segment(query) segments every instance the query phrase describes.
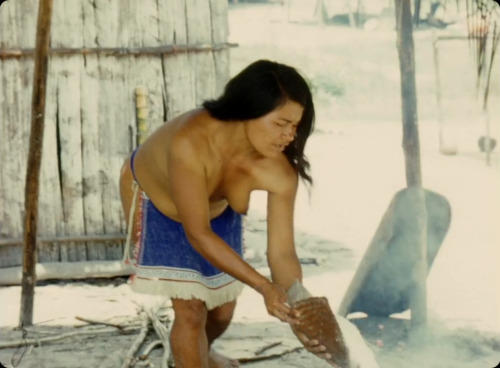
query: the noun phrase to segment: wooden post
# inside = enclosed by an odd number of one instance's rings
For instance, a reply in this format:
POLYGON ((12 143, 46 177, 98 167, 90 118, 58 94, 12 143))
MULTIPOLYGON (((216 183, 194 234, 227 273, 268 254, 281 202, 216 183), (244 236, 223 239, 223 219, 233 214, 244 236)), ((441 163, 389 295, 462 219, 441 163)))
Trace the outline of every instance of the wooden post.
POLYGON ((36 274, 35 270, 37 251, 36 247, 38 211, 39 179, 43 141, 46 94, 46 86, 48 67, 48 56, 51 19, 53 0, 40 0, 38 12, 36 43, 36 49, 34 70, 30 138, 25 189, 25 208, 23 258, 23 269, 20 318, 20 326, 32 325, 33 321, 34 288, 36 283, 36 274))
POLYGON ((416 27, 418 27, 420 20, 420 14, 421 4, 421 0, 414 0, 414 7, 413 22, 416 27))
POLYGON ((403 132, 403 144, 405 159, 407 186, 420 189, 412 198, 413 204, 409 210, 413 219, 414 227, 410 233, 415 234, 407 240, 412 242, 415 265, 413 272, 414 285, 411 291, 410 302, 412 325, 416 327, 425 324, 427 320, 427 299, 426 290, 427 268, 427 217, 425 201, 425 194, 422 186, 419 139, 418 130, 416 85, 415 78, 415 65, 413 35, 413 23, 411 11, 411 0, 396 0, 397 44, 400 65, 403 132))
POLYGON ((137 145, 141 145, 147 137, 149 128, 148 121, 148 112, 149 114, 148 105, 148 91, 146 87, 136 87, 135 91, 136 101, 135 100, 136 108, 137 137, 137 145))
POLYGON ((403 146, 405 155, 406 173, 407 186, 422 186, 421 175, 420 153, 417 112, 417 103, 415 73, 414 46, 413 39, 413 30, 410 4, 410 0, 397 0, 396 5, 397 37, 397 45, 400 65, 401 85, 402 118, 403 120, 403 146))

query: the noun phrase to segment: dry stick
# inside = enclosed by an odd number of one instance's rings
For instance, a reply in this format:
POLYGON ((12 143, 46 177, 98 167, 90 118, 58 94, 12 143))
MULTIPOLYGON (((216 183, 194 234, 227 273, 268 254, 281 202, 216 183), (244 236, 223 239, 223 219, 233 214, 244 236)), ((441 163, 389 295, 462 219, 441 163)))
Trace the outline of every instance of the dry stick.
POLYGON ((141 355, 141 357, 145 357, 149 355, 153 349, 154 349, 158 346, 163 344, 162 340, 155 340, 146 347, 143 351, 141 355))
POLYGON ((112 323, 103 321, 99 321, 86 318, 78 316, 75 316, 76 319, 93 325, 103 325, 111 327, 114 327, 118 329, 122 332, 124 331, 124 326, 117 324, 112 323))
POLYGON ((282 344, 281 340, 267 345, 261 348, 256 351, 255 350, 255 355, 257 356, 262 354, 266 351, 282 344))
MULTIPOLYGON (((80 331, 66 333, 54 336, 50 336, 42 338, 36 338, 17 341, 4 342, 0 342, 0 349, 17 347, 25 345, 40 345, 41 343, 50 342, 56 341, 71 337, 83 335, 100 334, 108 333, 112 333, 116 332, 116 328, 105 328, 97 330, 96 329, 85 331, 78 330, 80 331)), ((127 331, 137 330, 139 327, 128 327, 123 330, 127 331)))
POLYGON ((145 339, 148 332, 149 319, 146 313, 143 310, 140 314, 142 321, 141 329, 138 336, 129 349, 122 365, 121 364, 121 368, 129 368, 135 360, 135 354, 138 350, 145 339))
POLYGON ((171 352, 169 338, 169 331, 167 327, 158 319, 157 315, 150 310, 147 310, 147 313, 152 322, 153 328, 163 343, 164 351, 161 362, 161 368, 168 368, 168 360, 171 352))
POLYGON ((301 347, 297 347, 292 349, 284 351, 285 352, 270 355, 266 356, 259 356, 243 358, 239 358, 237 362, 243 363, 247 363, 260 361, 276 359, 284 356, 301 350, 305 348, 301 347))
POLYGON ((35 267, 37 262, 36 257, 36 250, 38 210, 39 180, 42 154, 47 80, 48 68, 48 57, 52 8, 53 0, 43 0, 39 2, 34 68, 32 102, 30 135, 25 188, 25 207, 23 253, 23 269, 20 318, 20 326, 32 325, 33 319, 34 290, 36 282, 36 276, 35 267))

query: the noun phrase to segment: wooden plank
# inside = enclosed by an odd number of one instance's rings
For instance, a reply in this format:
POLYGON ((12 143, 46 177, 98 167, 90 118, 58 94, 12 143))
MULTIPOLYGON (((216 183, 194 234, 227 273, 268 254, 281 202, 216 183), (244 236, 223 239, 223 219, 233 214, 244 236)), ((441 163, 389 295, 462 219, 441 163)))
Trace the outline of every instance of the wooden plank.
POLYGON ((175 18, 178 16, 174 13, 175 9, 174 8, 175 4, 179 0, 157 0, 158 8, 158 12, 157 10, 158 20, 158 31, 159 43, 162 45, 173 45, 175 42, 174 37, 175 39, 175 18))
MULTIPOLYGON (((160 20, 159 24, 158 33, 161 45, 173 45, 175 42, 175 20, 176 16, 174 7, 177 0, 158 0, 158 15, 160 20)), ((166 76, 170 71, 164 70, 165 64, 164 60, 167 58, 172 58, 172 55, 164 55, 160 60, 162 71, 161 86, 162 108, 163 112, 162 117, 162 121, 167 121, 172 117, 170 112, 171 110, 170 102, 167 93, 167 81, 166 76)))
MULTIPOLYGON (((91 4, 94 15, 94 24, 90 23, 86 23, 86 28, 88 24, 88 32, 94 32, 91 28, 95 27, 95 37, 96 46, 105 47, 125 46, 121 43, 119 43, 118 32, 118 28, 120 24, 119 17, 125 2, 121 2, 116 0, 96 0, 91 4)), ((123 18, 123 31, 126 32, 127 19, 123 18)))
MULTIPOLYGON (((35 47, 36 37, 36 29, 38 9, 38 1, 32 0, 21 0, 16 2, 18 3, 17 8, 17 21, 18 27, 17 31, 19 36, 18 41, 16 45, 18 47, 35 47)), ((2 10, 3 12, 3 5, 2 10)))
MULTIPOLYGON (((103 234, 104 230, 102 195, 102 167, 99 140, 99 126, 101 119, 106 122, 106 117, 100 115, 99 106, 99 100, 106 97, 101 95, 99 76, 99 57, 95 55, 84 56, 85 66, 81 73, 82 93, 82 144, 83 194, 84 224, 86 234, 103 234)), ((109 34, 109 29, 105 29, 101 22, 105 19, 106 10, 115 8, 109 8, 109 2, 82 2, 82 28, 83 46, 88 47, 98 47, 101 40, 109 34)), ((105 243, 94 241, 85 242, 87 249, 87 260, 106 260, 106 247, 105 243)), ((111 20, 118 15, 109 12, 108 16, 111 20)))
MULTIPOLYGON (((24 210, 24 186, 19 184, 25 182, 26 166, 26 146, 23 138, 25 125, 21 119, 21 110, 22 106, 20 102, 22 95, 10 92, 5 95, 7 104, 7 108, 5 113, 7 124, 6 139, 9 141, 8 152, 2 163, 2 169, 6 183, 7 190, 5 208, 5 222, 10 236, 15 237, 20 237, 23 231, 22 218, 21 214, 24 210)), ((3 62, 5 74, 11 77, 5 79, 5 87, 6 91, 20 91, 21 87, 20 78, 11 78, 14 76, 20 76, 19 61, 3 62)))
MULTIPOLYGON (((137 86, 145 86, 148 91, 148 112, 149 132, 153 131, 163 123, 165 119, 165 112, 163 95, 162 91, 163 87, 163 74, 161 60, 161 55, 137 58, 129 58, 129 63, 128 65, 130 78, 127 80, 130 82, 127 87, 127 110, 133 106, 133 115, 127 114, 126 118, 129 119, 132 115, 135 121, 135 107, 134 103, 130 103, 130 94, 133 94, 137 86)), ((160 33, 160 24, 164 23, 163 18, 163 14, 159 13, 156 0, 148 0, 138 5, 137 1, 131 0, 131 7, 135 15, 135 33, 141 34, 140 43, 130 44, 130 46, 151 47, 158 47, 162 45, 160 33)), ((136 43, 140 37, 135 37, 136 43)), ((172 28, 172 24, 168 27, 172 28)))
MULTIPOLYGON (((42 176, 40 204, 44 215, 40 218, 41 230, 44 235, 99 232, 111 233, 123 231, 125 225, 117 189, 118 173, 124 157, 130 153, 134 123, 133 91, 139 84, 148 87, 151 130, 155 129, 165 120, 192 108, 205 99, 214 96, 227 80, 229 51, 218 51, 145 58, 123 57, 121 64, 112 57, 79 56, 54 60, 52 66, 58 73, 56 82, 48 97, 45 139, 52 141, 44 150, 44 155, 54 158, 61 149, 60 163, 57 159, 42 164, 42 176), (80 164, 77 150, 81 145, 80 164), (98 101, 100 96, 106 96, 106 101, 98 101), (82 130, 79 138, 75 131, 82 130)), ((149 0, 145 2, 109 0, 96 0, 92 2, 76 2, 56 0, 54 10, 54 26, 51 43, 53 48, 98 47, 155 47, 173 44, 181 45, 210 44, 216 40, 227 41, 227 1, 215 0, 201 4, 191 0, 149 0)), ((0 38, 1 46, 31 48, 34 44, 34 32, 27 36, 29 26, 34 30, 35 0, 19 0, 3 4, 1 19, 12 17, 12 22, 1 22, 0 27, 7 29, 10 37, 0 38)), ((22 202, 16 202, 15 186, 9 184, 18 181, 21 161, 10 161, 10 168, 1 178, 2 188, 0 198, 10 197, 15 211, 2 211, 0 219, 3 228, 6 222, 14 224, 13 218, 22 212, 22 202)), ((61 256, 56 248, 50 250, 45 246, 40 255, 42 261, 53 261, 59 258, 77 260, 94 251, 93 244, 87 251, 65 248, 61 256)), ((4 94, 12 114, 25 119, 29 117, 21 102, 13 100, 17 97, 4 94)), ((23 132, 12 141, 1 143, 1 149, 11 155, 10 145, 16 143, 16 148, 25 145, 26 124, 23 132)), ((10 90, 27 90, 22 79, 10 82, 10 90)), ((94 252, 91 258, 101 259, 103 250, 94 252)), ((19 68, 17 76, 26 73, 27 64, 19 68)), ((18 236, 23 226, 16 226, 18 233, 12 232, 9 236, 18 236)), ((6 67, 15 69, 17 64, 11 64, 6 67)), ((1 62, 3 72, 6 60, 1 62)), ((20 128, 17 124, 8 130, 20 128)), ((7 136, 19 133, 10 131, 7 136)), ((23 157, 21 150, 16 157, 23 157)))
POLYGON ((53 22, 51 34, 51 47, 55 48, 62 47, 83 47, 83 13, 82 6, 79 1, 55 0, 53 12, 53 22))
MULTIPOLYGON (((38 276, 38 280, 63 279, 73 279, 96 278, 126 276, 133 273, 133 267, 120 261, 91 261, 87 262, 58 262, 39 264, 36 265, 36 272, 38 276)), ((21 277, 21 267, 9 267, 11 268, 0 269, 0 285, 4 286, 9 285, 18 285, 21 277)))
MULTIPOLYGON (((120 232, 122 228, 122 211, 118 193, 118 180, 119 172, 122 162, 122 158, 117 158, 117 147, 116 126, 121 118, 123 102, 117 97, 122 94, 123 82, 127 77, 124 71, 124 61, 107 57, 98 57, 99 96, 106 96, 98 101, 99 136, 98 145, 101 157, 100 170, 100 197, 102 205, 102 213, 104 233, 113 233, 120 232)), ((97 46, 108 47, 122 46, 127 48, 129 35, 128 23, 133 16, 130 12, 128 1, 97 1, 95 11, 95 24, 97 31, 97 46)), ((114 242, 104 244, 105 259, 120 259, 121 255, 120 246, 114 242)), ((128 143, 129 139, 124 138, 124 144, 128 143)), ((128 137, 127 128, 124 133, 128 137)), ((131 95, 128 101, 132 101, 131 95)))
MULTIPOLYGON (((8 117, 6 113, 8 108, 8 101, 6 97, 8 93, 6 89, 7 79, 9 75, 5 69, 4 63, 0 63, 0 110, 2 113, 2 122, 0 125, 0 160, 5 161, 7 156, 9 153, 9 141, 7 138, 7 126, 9 123, 8 117)), ((0 237, 5 237, 9 235, 8 232, 6 214, 8 210, 7 205, 7 200, 8 190, 7 185, 10 184, 3 169, 6 164, 2 164, 2 170, 0 170, 0 203, 2 203, 2 207, 0 209, 0 237)), ((10 14, 14 5, 4 4, 0 13, 0 47, 3 48, 8 47, 12 41, 11 37, 14 38, 12 27, 9 27, 10 23, 10 14), (5 36, 9 34, 9 38, 5 36)), ((0 268, 3 262, 3 254, 0 250, 0 268)))
POLYGON ((128 46, 136 46, 140 47, 151 46, 159 46, 159 22, 162 15, 158 13, 157 0, 143 0, 139 2, 132 0, 128 0, 128 14, 125 15, 128 20, 127 27, 132 36, 128 40, 128 46))
MULTIPOLYGON (((211 15, 212 21, 212 43, 218 43, 227 42, 229 32, 228 17, 228 2, 224 0, 210 0, 211 15)), ((230 52, 228 49, 213 52, 215 75, 215 95, 218 96, 222 93, 225 86, 229 78, 230 52)))
MULTIPOLYGON (((81 84, 82 92, 81 96, 82 122, 82 166, 83 186, 82 190, 83 200, 84 234, 102 234, 104 231, 103 216, 103 206, 101 198, 101 185, 100 180, 101 158, 99 147, 99 115, 98 108, 100 96, 99 91, 98 69, 99 71, 98 61, 96 56, 90 56, 85 58, 85 67, 81 69, 81 84)), ((101 243, 90 242, 86 244, 88 260, 106 260, 105 246, 101 243)))
MULTIPOLYGON (((81 90, 80 69, 84 67, 80 56, 53 60, 54 66, 58 71, 57 80, 58 84, 57 95, 57 122, 60 166, 62 190, 64 221, 65 226, 64 231, 65 235, 84 234, 83 206, 82 159, 81 115, 80 110, 81 90)), ((83 244, 61 245, 61 261, 78 261, 86 259, 86 249, 83 244)))
MULTIPOLYGON (((82 140, 81 126, 82 122, 81 109, 81 71, 84 66, 83 56, 69 56, 52 60, 58 72, 57 77, 57 109, 58 119, 57 123, 63 206, 65 228, 65 235, 85 234, 83 211, 83 185, 82 140)), ((58 0, 54 9, 51 47, 83 47, 83 22, 82 7, 78 2, 58 0)), ((74 261, 83 261, 87 259, 87 252, 85 244, 70 244, 61 246, 61 260, 74 261)))
POLYGON ((192 88, 192 76, 188 69, 189 59, 187 55, 174 55, 176 56, 164 57, 163 60, 163 65, 165 85, 165 99, 168 105, 167 112, 167 119, 171 119, 176 116, 194 107, 195 105, 195 95, 194 88, 192 88))
MULTIPOLYGON (((123 60, 119 61, 107 58, 99 58, 99 73, 100 85, 99 94, 106 97, 98 100, 99 122, 99 139, 98 144, 101 157, 100 172, 101 195, 103 223, 105 233, 113 233, 120 232, 122 227, 121 220, 123 216, 118 194, 118 183, 119 169, 123 161, 116 157, 117 146, 116 125, 120 114, 119 109, 122 109, 122 103, 117 97, 121 91, 117 91, 121 87, 116 82, 117 79, 123 79, 125 75, 123 71, 123 60)), ((108 251, 109 245, 106 245, 106 257, 109 257, 108 251)), ((115 254, 114 250, 110 253, 115 254)))
MULTIPOLYGON (((225 43, 214 44, 208 43, 190 44, 188 45, 184 44, 138 47, 66 47, 52 48, 50 51, 50 56, 65 56, 80 55, 84 56, 91 55, 96 55, 120 58, 133 56, 138 57, 143 57, 152 56, 159 57, 163 55, 184 53, 191 52, 216 51, 238 46, 234 43, 224 42, 225 43)), ((0 49, 0 60, 11 59, 32 58, 34 54, 34 48, 13 48, 11 49, 0 49)))
MULTIPOLYGON (((14 47, 18 45, 18 36, 20 29, 17 25, 18 19, 21 18, 17 16, 22 10, 20 8, 22 1, 9 1, 11 2, 6 2, 2 5, 0 13, 0 46, 3 48, 14 47)), ((34 26, 28 28, 35 34, 34 26)))
MULTIPOLYGON (((45 114, 45 123, 44 136, 43 157, 41 171, 40 196, 40 210, 39 214, 40 230, 40 236, 45 237, 53 237, 64 234, 64 219, 62 205, 61 183, 60 179, 57 134, 57 72, 53 62, 49 60, 49 71, 47 85, 47 96, 45 114)), ((39 262, 54 262, 60 260, 59 244, 51 243, 53 244, 45 244, 43 248, 39 248, 39 262)))
POLYGON ((94 47, 98 46, 97 40, 98 34, 97 24, 96 19, 96 10, 99 5, 99 3, 88 1, 81 2, 82 26, 82 43, 83 47, 94 47))
POLYGON ((0 268, 13 267, 17 267, 15 266, 22 267, 22 245, 11 245, 0 248, 0 268))
POLYGON ((186 22, 187 18, 186 13, 187 0, 171 0, 173 3, 171 8, 174 16, 174 31, 173 44, 184 44, 188 43, 188 39, 186 22))
MULTIPOLYGON (((7 109, 7 102, 5 97, 8 93, 5 89, 6 79, 8 76, 4 71, 4 64, 0 62, 0 110, 2 114, 3 121, 0 125, 0 160, 5 161, 9 151, 9 143, 7 137, 7 129, 8 123, 7 116, 3 114, 7 109)), ((4 237, 8 236, 7 226, 5 216, 6 216, 7 206, 6 207, 8 190, 7 185, 7 180, 3 170, 0 170, 0 203, 2 203, 2 207, 0 209, 0 237, 4 237)), ((0 264, 1 266, 2 254, 0 250, 0 264)), ((5 166, 2 163, 2 168, 5 166)), ((0 23, 2 22, 0 17, 0 23)))
MULTIPOLYGON (((6 215, 8 232, 10 236, 20 236, 23 232, 23 224, 22 213, 24 213, 24 185, 19 183, 25 183, 27 150, 28 144, 28 133, 29 121, 24 121, 29 118, 32 88, 22 88, 30 84, 33 73, 23 74, 24 70, 22 61, 6 64, 6 95, 8 103, 6 116, 8 124, 6 137, 9 142, 9 149, 4 161, 5 166, 8 192, 6 196, 8 209, 6 215), (18 91, 14 95, 11 91, 18 91)), ((15 37, 12 42, 27 45, 24 40, 27 36, 21 31, 21 15, 29 5, 25 2, 20 2, 11 7, 9 22, 13 27, 6 35, 15 37)), ((35 34, 36 17, 29 29, 35 34)), ((36 13, 38 7, 34 6, 36 13)), ((35 46, 33 41, 30 46, 35 46)))
MULTIPOLYGON (((201 52, 199 53, 189 53, 190 67, 192 74, 192 79, 195 97, 195 103, 193 107, 201 105, 202 102, 208 98, 214 97, 215 93, 215 67, 212 52, 201 52)), ((210 2, 201 2, 194 0, 186 0, 186 9, 187 29, 188 43, 192 44, 201 43, 212 43, 212 28, 210 2)))
MULTIPOLYGON (((193 85, 193 77, 190 71, 190 61, 188 55, 183 54, 168 56, 163 58, 163 65, 165 85, 165 99, 168 105, 167 114, 167 118, 170 119, 194 107, 196 97, 193 85)), ((186 0, 180 0, 169 3, 174 15, 174 35, 173 40, 174 44, 184 44, 188 43, 186 16, 186 0)))
MULTIPOLYGON (((22 222, 21 215, 23 211, 24 186, 18 184, 25 182, 21 170, 26 167, 21 160, 25 158, 24 145, 22 140, 23 132, 23 124, 19 120, 19 108, 18 104, 21 97, 19 93, 11 93, 20 87, 19 80, 19 62, 14 60, 7 62, 2 62, 0 68, 2 94, 1 98, 2 118, 1 126, 0 151, 2 163, 0 192, 2 197, 1 216, 1 227, 0 232, 2 236, 13 237, 22 237, 22 222)), ((10 47, 18 44, 18 15, 21 11, 19 2, 11 2, 2 5, 2 10, 0 14, 0 43, 2 47, 10 47)), ((0 266, 11 264, 20 265, 22 261, 22 248, 15 249, 3 249, 0 253, 0 266)))
MULTIPOLYGON (((149 113, 148 117, 150 133, 157 128, 165 121, 166 116, 163 95, 163 74, 161 57, 151 56, 138 59, 130 59, 135 61, 133 65, 143 72, 135 74, 142 77, 136 81, 134 86, 130 86, 133 92, 138 85, 143 85, 147 87, 148 91, 148 101, 149 113)), ((143 47, 157 47, 165 44, 160 33, 160 29, 165 22, 164 18, 164 14, 160 12, 158 0, 149 0, 146 4, 150 11, 146 13, 141 13, 143 31, 145 35, 143 38, 143 47), (145 30, 144 25, 149 25, 145 30)), ((172 24, 169 24, 167 30, 163 29, 163 33, 173 28, 172 24)), ((166 17, 171 17, 174 15, 170 14, 166 17)))
MULTIPOLYGON (((37 230, 40 235, 55 235, 56 231, 57 221, 61 220, 54 217, 51 210, 52 204, 52 198, 47 199, 47 193, 50 197, 59 187, 58 182, 56 187, 52 186, 45 176, 45 168, 44 159, 41 164, 40 171, 40 181, 39 186, 37 230)), ((23 139, 26 143, 25 147, 27 147, 28 135, 31 117, 31 105, 33 86, 32 79, 34 67, 34 63, 33 59, 19 60, 20 72, 20 78, 23 86, 17 91, 21 97, 20 101, 21 106, 19 114, 19 118, 24 124, 24 132, 23 139)), ((38 10, 37 3, 33 1, 23 0, 17 4, 17 14, 20 15, 16 26, 23 31, 19 32, 17 47, 28 48, 34 48, 35 46, 37 15, 38 10)), ((57 245, 52 253, 56 254, 40 253, 38 249, 38 259, 44 261, 49 261, 58 258, 57 245)), ((49 110, 51 95, 48 91, 46 94, 45 113, 49 110)), ((48 70, 47 84, 46 88, 51 89, 50 70, 48 70)), ((44 144, 42 153, 42 157, 46 157, 45 153, 48 147, 44 144)), ((47 136, 45 132, 47 128, 45 118, 44 125, 44 143, 47 136)), ((49 142, 49 151, 51 142, 49 142)))

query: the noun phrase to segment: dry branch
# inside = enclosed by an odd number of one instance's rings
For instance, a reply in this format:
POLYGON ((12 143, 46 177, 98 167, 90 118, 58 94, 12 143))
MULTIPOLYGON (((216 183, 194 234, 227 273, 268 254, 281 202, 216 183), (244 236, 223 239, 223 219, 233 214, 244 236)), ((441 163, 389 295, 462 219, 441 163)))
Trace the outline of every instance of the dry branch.
POLYGON ((129 368, 133 364, 136 359, 135 354, 139 349, 146 337, 148 332, 149 319, 147 313, 143 311, 140 314, 142 322, 141 329, 139 334, 134 342, 127 352, 126 356, 122 365, 121 368, 129 368))
POLYGON ((150 310, 148 310, 147 313, 152 322, 153 327, 156 333, 161 340, 164 348, 164 351, 161 362, 161 368, 168 368, 168 360, 170 356, 171 349, 170 348, 169 335, 169 331, 166 325, 161 322, 158 318, 157 315, 150 310))
POLYGON ((163 346, 163 341, 161 340, 156 340, 152 342, 142 351, 142 352, 140 356, 143 357, 147 357, 151 352, 153 350, 158 346, 161 345, 163 346))
POLYGON ((125 332, 125 327, 121 325, 103 321, 94 320, 78 316, 74 317, 78 320, 85 322, 89 324, 96 325, 102 325, 112 327, 114 327, 118 329, 122 332, 125 332))
POLYGON ((44 125, 48 68, 48 56, 53 0, 43 0, 39 2, 36 39, 36 47, 33 51, 34 61, 33 91, 32 96, 31 123, 25 187, 25 207, 24 222, 23 255, 22 267, 23 271, 21 297, 20 326, 31 326, 33 321, 34 290, 36 283, 36 275, 35 268, 37 260, 36 242, 38 227, 39 187, 39 182, 41 167, 44 130, 44 125))
POLYGON ((281 340, 267 345, 261 348, 256 351, 255 350, 255 355, 257 356, 262 354, 266 351, 271 349, 282 344, 281 340))
POLYGON ((305 348, 301 347, 295 347, 297 348, 290 349, 283 352, 265 356, 260 356, 241 358, 238 359, 238 362, 243 363, 247 363, 260 361, 269 360, 280 358, 284 356, 301 350, 305 348))
MULTIPOLYGON (((65 333, 59 335, 51 336, 40 338, 35 338, 23 340, 15 341, 0 342, 0 349, 17 347, 27 345, 39 345, 42 343, 57 341, 68 338, 76 336, 98 334, 112 333, 116 332, 116 328, 104 328, 102 329, 95 329, 83 331, 81 330, 73 332, 65 333)), ((138 329, 138 327, 127 327, 123 329, 128 333, 138 329)))

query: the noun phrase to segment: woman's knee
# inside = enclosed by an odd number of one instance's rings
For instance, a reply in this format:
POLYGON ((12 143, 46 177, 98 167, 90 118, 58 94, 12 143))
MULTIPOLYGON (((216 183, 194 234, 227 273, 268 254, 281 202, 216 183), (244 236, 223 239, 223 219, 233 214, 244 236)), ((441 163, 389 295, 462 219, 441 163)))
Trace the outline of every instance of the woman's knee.
POLYGON ((210 322, 222 324, 228 323, 232 320, 236 304, 236 300, 232 302, 229 302, 223 305, 212 310, 208 311, 208 318, 210 322))
POLYGON ((174 323, 183 325, 184 327, 193 328, 204 328, 206 324, 207 318, 207 309, 205 305, 201 300, 195 299, 191 300, 173 299, 172 303, 175 315, 175 319, 174 323))

